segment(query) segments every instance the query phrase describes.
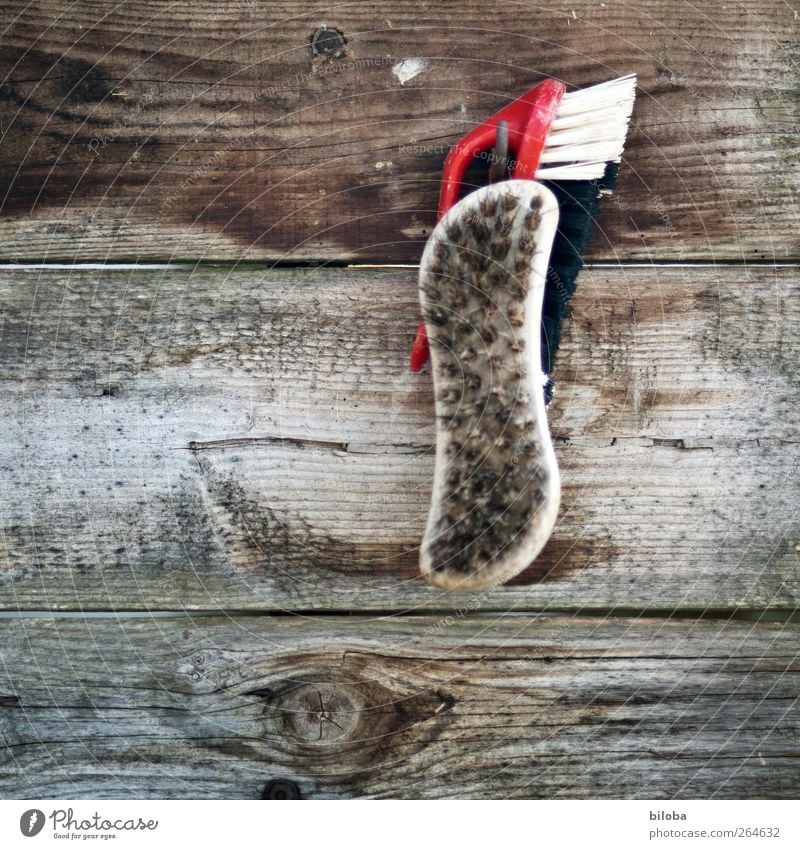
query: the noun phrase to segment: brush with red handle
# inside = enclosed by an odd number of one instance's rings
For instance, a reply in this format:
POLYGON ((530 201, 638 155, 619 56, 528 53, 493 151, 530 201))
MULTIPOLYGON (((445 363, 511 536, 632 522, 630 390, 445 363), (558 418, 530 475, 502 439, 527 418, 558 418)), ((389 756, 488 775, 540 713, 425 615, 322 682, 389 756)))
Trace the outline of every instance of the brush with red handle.
MULTIPOLYGON (((567 94, 564 84, 552 79, 544 80, 463 137, 449 152, 443 168, 437 221, 458 201, 464 176, 472 160, 494 148, 499 124, 507 124, 509 153, 515 154, 511 169, 514 179, 534 179, 545 182, 555 193, 560 202, 560 226, 554 243, 552 277, 561 283, 559 289, 571 287, 580 268, 580 259, 590 238, 599 197, 613 192, 635 97, 636 76, 632 74, 567 94)), ((410 360, 411 371, 418 372, 426 365, 429 353, 424 322, 420 321, 410 360)), ((550 368, 542 370, 549 375, 550 368)))

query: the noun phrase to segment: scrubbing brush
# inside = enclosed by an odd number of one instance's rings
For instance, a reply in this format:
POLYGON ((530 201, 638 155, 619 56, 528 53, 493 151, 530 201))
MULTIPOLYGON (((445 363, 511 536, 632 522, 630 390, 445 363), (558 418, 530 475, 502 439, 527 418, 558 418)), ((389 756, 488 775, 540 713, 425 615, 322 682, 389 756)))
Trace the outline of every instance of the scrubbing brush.
MULTIPOLYGON (((493 161, 505 158, 506 151, 497 151, 498 127, 505 127, 510 151, 514 156, 508 170, 513 178, 543 180, 559 199, 560 221, 552 258, 553 283, 574 280, 582 264, 580 259, 589 240, 596 215, 598 198, 613 191, 635 96, 636 76, 632 74, 567 94, 563 83, 550 79, 544 81, 479 125, 453 146, 444 163, 438 213, 438 220, 455 204, 462 190, 462 181, 472 161, 494 149, 493 161)), ((429 356, 424 323, 420 322, 418 333, 411 354, 410 370, 421 371, 429 356)))
POLYGON ((555 523, 560 491, 558 471, 546 419, 539 360, 540 318, 549 254, 558 221, 558 204, 552 192, 532 180, 511 180, 487 186, 467 196, 445 215, 426 246, 420 268, 420 299, 431 348, 437 422, 436 455, 432 503, 421 553, 421 571, 435 584, 449 588, 479 588, 504 581, 521 571, 542 548, 555 523))
POLYGON ((623 148, 634 97, 635 77, 629 76, 566 95, 563 84, 548 79, 475 129, 451 149, 444 167, 438 223, 423 253, 419 284, 423 318, 412 354, 411 369, 420 370, 427 359, 430 339, 437 425, 436 464, 431 509, 421 549, 421 570, 434 584, 447 588, 477 589, 506 581, 526 567, 545 545, 555 522, 560 494, 558 469, 547 426, 545 403, 550 398, 552 360, 601 194, 611 189, 623 148), (515 157, 508 169, 513 178, 480 189, 456 203, 469 162, 493 147, 504 172, 508 153, 515 157))

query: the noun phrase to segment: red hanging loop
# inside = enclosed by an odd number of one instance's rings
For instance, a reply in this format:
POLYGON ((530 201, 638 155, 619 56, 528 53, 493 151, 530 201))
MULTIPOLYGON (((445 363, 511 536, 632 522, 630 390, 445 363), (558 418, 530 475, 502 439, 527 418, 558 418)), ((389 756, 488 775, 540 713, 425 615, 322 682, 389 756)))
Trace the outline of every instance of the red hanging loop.
MULTIPOLYGON (((534 179, 547 136, 565 91, 565 86, 556 80, 546 79, 471 131, 452 147, 444 163, 441 185, 437 222, 459 199, 463 178, 473 160, 488 152, 495 146, 498 124, 505 121, 508 127, 508 150, 512 159, 511 176, 515 179, 534 179)), ((416 373, 423 368, 429 357, 429 349, 424 323, 420 321, 410 360, 410 369, 416 373)))

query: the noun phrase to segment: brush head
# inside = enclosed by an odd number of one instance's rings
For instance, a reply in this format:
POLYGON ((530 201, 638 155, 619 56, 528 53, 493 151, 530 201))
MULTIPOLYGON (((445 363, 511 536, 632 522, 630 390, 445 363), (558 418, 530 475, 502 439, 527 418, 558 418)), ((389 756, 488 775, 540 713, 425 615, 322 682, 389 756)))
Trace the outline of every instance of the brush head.
POLYGON ((509 180, 481 188, 455 205, 436 226, 423 254, 420 270, 420 301, 431 349, 437 424, 436 457, 431 508, 420 557, 421 571, 434 585, 448 589, 480 589, 507 581, 528 565, 544 546, 556 519, 560 490, 557 464, 548 429, 539 371, 539 333, 545 277, 558 217, 557 199, 543 185, 531 180, 509 180))
POLYGON ((607 163, 620 163, 635 98, 636 80, 635 73, 626 76, 566 94, 560 102, 556 116, 549 130, 535 176, 537 180, 547 181, 603 179, 607 163))

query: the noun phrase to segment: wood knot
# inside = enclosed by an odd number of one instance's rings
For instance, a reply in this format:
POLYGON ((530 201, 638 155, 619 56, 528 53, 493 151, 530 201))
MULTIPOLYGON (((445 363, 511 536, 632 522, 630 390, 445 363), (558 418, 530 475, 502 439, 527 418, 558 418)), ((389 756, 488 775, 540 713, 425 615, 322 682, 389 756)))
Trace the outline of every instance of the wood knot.
POLYGON ((347 687, 338 684, 322 683, 311 683, 300 685, 288 692, 281 701, 280 708, 282 724, 284 733, 306 744, 315 745, 322 745, 349 739, 354 736, 359 724, 362 705, 357 695, 349 691, 347 687))
POLYGON ((402 746, 408 756, 427 749, 453 721, 455 697, 441 690, 409 689, 404 686, 386 686, 382 681, 398 682, 409 678, 419 661, 382 655, 354 652, 345 657, 332 657, 330 667, 318 656, 305 668, 300 657, 294 657, 291 677, 254 682, 260 689, 269 684, 271 696, 262 703, 260 733, 265 739, 276 742, 281 752, 290 757, 293 773, 330 780, 331 772, 343 766, 364 771, 376 768, 396 750, 389 742, 397 735, 402 734, 402 746))
POLYGON ((347 41, 343 33, 339 30, 335 28, 330 28, 323 24, 313 32, 310 38, 312 53, 315 58, 338 59, 346 55, 347 51, 347 41))

